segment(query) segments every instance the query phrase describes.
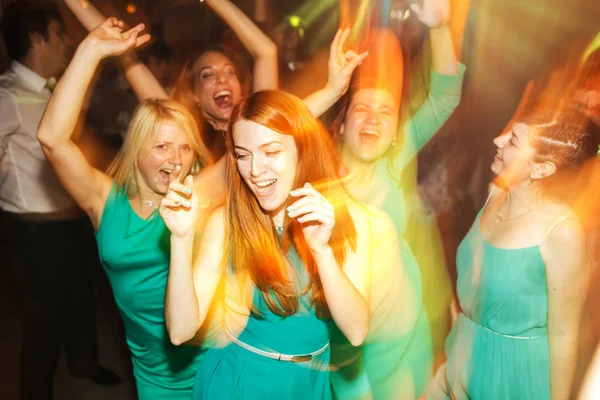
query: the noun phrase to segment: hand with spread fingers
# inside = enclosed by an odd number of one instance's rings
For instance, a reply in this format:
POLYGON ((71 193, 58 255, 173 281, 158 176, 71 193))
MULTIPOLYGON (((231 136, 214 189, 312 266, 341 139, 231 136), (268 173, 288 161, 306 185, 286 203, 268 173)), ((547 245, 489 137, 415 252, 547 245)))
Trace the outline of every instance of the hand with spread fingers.
POLYGON ((424 0, 422 6, 415 4, 411 4, 411 9, 417 16, 421 22, 430 28, 435 28, 449 24, 451 12, 450 0, 424 0))
POLYGON ((306 241, 311 251, 315 253, 323 252, 330 249, 329 242, 335 222, 334 206, 328 202, 326 198, 313 188, 311 184, 307 182, 302 188, 291 191, 290 195, 299 199, 287 208, 288 216, 295 219, 301 224, 303 233, 306 241))
POLYGON ((181 170, 181 166, 176 166, 171 175, 171 181, 168 188, 167 193, 161 201, 159 208, 159 213, 163 219, 167 227, 173 235, 179 238, 185 238, 194 235, 196 222, 199 214, 199 208, 198 197, 194 189, 193 177, 189 174, 185 179, 184 184, 180 183, 179 176, 181 170))
POLYGON ((344 51, 344 45, 351 32, 351 29, 340 30, 339 29, 336 34, 330 48, 330 54, 328 66, 328 81, 326 85, 326 89, 331 91, 338 98, 342 96, 348 89, 355 68, 368 56, 367 52, 359 54, 352 50, 344 51))
POLYGON ((131 49, 136 48, 144 44, 150 40, 150 34, 141 34, 145 27, 143 22, 124 32, 125 24, 123 21, 111 16, 104 22, 89 33, 85 40, 86 43, 95 50, 100 58, 120 55, 131 49))

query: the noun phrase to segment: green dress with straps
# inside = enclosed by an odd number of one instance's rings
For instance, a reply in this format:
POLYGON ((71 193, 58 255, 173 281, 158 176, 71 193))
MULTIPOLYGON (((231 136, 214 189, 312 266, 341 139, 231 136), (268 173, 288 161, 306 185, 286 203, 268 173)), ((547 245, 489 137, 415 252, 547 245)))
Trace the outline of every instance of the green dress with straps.
MULTIPOLYGON (((210 348, 206 353, 196 377, 193 399, 221 399, 258 400, 267 399, 290 400, 323 400, 332 399, 329 376, 329 364, 330 350, 328 346, 320 354, 316 355, 309 361, 296 363, 268 358, 246 349, 235 343, 229 343, 221 348, 210 348)), ((314 307, 310 304, 311 292, 305 293, 300 297, 299 310, 293 316, 283 317, 271 312, 259 291, 251 287, 253 304, 259 313, 250 313, 244 302, 245 297, 233 269, 229 268, 225 279, 224 318, 226 330, 244 344, 266 352, 290 355, 304 355, 322 350, 329 342, 332 320, 322 319, 316 316, 314 307)), ((297 292, 301 293, 309 281, 307 271, 293 247, 288 251, 288 259, 295 268, 297 280, 297 292)))
POLYGON ((165 322, 164 302, 170 257, 170 233, 156 210, 145 220, 139 217, 132 208, 124 189, 114 185, 105 205, 99 228, 96 236, 101 260, 111 285, 117 305, 125 325, 127 343, 131 352, 135 378, 139 398, 143 400, 164 399, 171 400, 188 400, 191 396, 194 377, 203 352, 200 348, 188 346, 175 346, 171 344, 165 322))
POLYGON ((550 399, 550 357, 547 331, 548 317, 548 297, 545 265, 539 246, 510 249, 498 248, 486 241, 480 229, 482 210, 459 247, 457 255, 458 280, 457 289, 462 311, 458 317, 446 342, 447 362, 440 368, 428 394, 427 399, 492 399, 505 400, 534 399, 538 400, 550 399))

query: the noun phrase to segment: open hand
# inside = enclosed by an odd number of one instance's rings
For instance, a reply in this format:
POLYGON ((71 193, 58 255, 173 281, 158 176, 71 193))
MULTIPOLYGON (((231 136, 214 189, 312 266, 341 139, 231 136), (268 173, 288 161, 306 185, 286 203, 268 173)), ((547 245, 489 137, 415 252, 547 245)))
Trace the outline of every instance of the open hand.
POLYGON ((102 58, 119 55, 133 48, 137 48, 150 40, 150 34, 141 34, 145 27, 143 23, 139 24, 127 31, 123 32, 125 26, 124 22, 114 17, 110 17, 103 23, 91 31, 89 33, 85 40, 97 53, 102 58))
POLYGON ((430 28, 435 28, 449 24, 451 12, 450 1, 448 0, 424 0, 422 6, 413 3, 410 7, 415 13, 421 22, 430 28))
POLYGON ((345 42, 350 34, 351 29, 339 30, 336 34, 330 48, 330 54, 328 66, 329 70, 328 75, 328 80, 326 88, 334 93, 337 98, 341 97, 348 89, 352 77, 353 71, 368 55, 367 51, 359 55, 354 50, 348 50, 344 52, 343 48, 345 42))
POLYGON ((159 208, 159 213, 172 234, 180 238, 188 237, 194 234, 200 208, 197 195, 194 189, 193 177, 190 175, 185 178, 184 184, 180 183, 178 178, 181 171, 181 166, 177 165, 171 174, 171 181, 168 188, 167 193, 161 201, 159 208))
POLYGON ((291 191, 290 196, 300 198, 287 208, 289 217, 295 219, 301 224, 303 233, 310 250, 313 252, 321 252, 325 250, 329 247, 329 242, 335 222, 334 206, 307 182, 302 188, 291 191))

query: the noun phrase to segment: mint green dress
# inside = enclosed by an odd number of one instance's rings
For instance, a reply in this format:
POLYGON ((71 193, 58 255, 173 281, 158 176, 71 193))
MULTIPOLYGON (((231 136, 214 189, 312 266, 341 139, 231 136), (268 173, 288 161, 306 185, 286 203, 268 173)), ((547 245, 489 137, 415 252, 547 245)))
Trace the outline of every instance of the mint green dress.
POLYGON ((550 359, 547 326, 548 299, 545 264, 538 246, 514 249, 506 249, 494 247, 484 239, 480 230, 481 210, 472 227, 458 248, 457 259, 458 278, 457 291, 463 312, 459 315, 446 342, 447 362, 439 370, 428 394, 427 399, 515 400, 526 399, 544 400, 550 399, 550 359))
MULTIPOLYGON (((214 399, 259 400, 267 399, 288 400, 304 400, 331 399, 331 392, 329 376, 329 348, 308 362, 295 363, 271 359, 254 353, 241 347, 233 342, 222 348, 210 348, 206 353, 196 377, 193 399, 214 399)), ((329 341, 332 322, 317 317, 310 303, 310 293, 305 294, 301 298, 299 311, 290 317, 281 317, 271 312, 258 290, 253 290, 253 304, 262 315, 251 314, 245 322, 245 326, 235 326, 230 322, 225 324, 230 331, 242 331, 237 337, 240 341, 264 351, 293 355, 312 353, 324 347, 329 341)), ((233 318, 225 321, 236 320, 236 314, 240 313, 239 301, 241 297, 236 296, 236 278, 230 268, 225 285, 226 298, 225 313, 229 313, 233 318)), ((309 280, 305 267, 292 247, 288 254, 288 259, 296 269, 298 280, 298 293, 307 286, 309 280)))
POLYGON ((101 260, 111 285, 117 305, 125 325, 127 343, 131 352, 139 399, 145 400, 163 399, 172 400, 188 400, 191 396, 194 377, 203 351, 197 347, 181 346, 177 347, 171 344, 165 323, 164 310, 164 302, 170 256, 170 233, 156 210, 145 220, 139 217, 132 209, 124 189, 114 185, 105 205, 99 228, 96 236, 101 260))
MULTIPOLYGON (((465 67, 460 63, 458 75, 443 75, 431 70, 430 90, 427 100, 404 127, 402 148, 391 164, 387 157, 380 160, 375 171, 373 188, 385 196, 382 204, 371 204, 386 212, 393 219, 400 242, 403 267, 409 279, 399 284, 398 289, 389 293, 384 304, 377 305, 377 310, 371 316, 371 331, 361 349, 353 349, 338 331, 334 336, 332 348, 332 365, 342 367, 333 373, 331 379, 335 397, 341 400, 362 398, 371 394, 375 400, 396 399, 416 399, 424 393, 432 377, 433 359, 430 327, 422 301, 411 305, 401 304, 401 293, 406 290, 415 291, 417 299, 422 299, 422 286, 419 266, 410 247, 404 238, 407 222, 407 214, 404 193, 399 177, 406 166, 445 123, 460 102, 465 67), (413 327, 410 331, 391 337, 387 334, 382 340, 373 326, 385 326, 386 322, 406 318, 405 307, 411 307, 410 314, 416 316, 411 322, 413 327)), ((373 282, 372 292, 380 290, 373 282)))

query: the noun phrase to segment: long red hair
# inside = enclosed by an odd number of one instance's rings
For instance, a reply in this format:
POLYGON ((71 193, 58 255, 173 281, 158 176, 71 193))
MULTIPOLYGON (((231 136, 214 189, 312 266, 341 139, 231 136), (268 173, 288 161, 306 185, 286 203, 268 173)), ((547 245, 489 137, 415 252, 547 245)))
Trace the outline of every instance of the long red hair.
POLYGON ((228 149, 226 206, 228 247, 225 256, 239 278, 249 278, 259 291, 271 311, 279 315, 288 316, 298 312, 299 295, 310 293, 318 315, 323 317, 328 315, 322 284, 319 278, 315 261, 310 252, 298 222, 285 216, 283 240, 279 238, 272 220, 261 208, 256 198, 239 173, 234 155, 233 127, 238 120, 249 120, 285 135, 293 136, 297 147, 298 159, 294 188, 301 188, 305 182, 309 182, 334 206, 336 222, 330 241, 336 259, 342 267, 348 249, 356 250, 356 230, 345 201, 347 195, 339 180, 337 156, 333 144, 323 126, 315 118, 300 99, 283 91, 269 90, 255 93, 238 104, 232 112, 226 139, 228 149), (298 294, 294 270, 286 256, 293 244, 309 275, 309 285, 298 294))

